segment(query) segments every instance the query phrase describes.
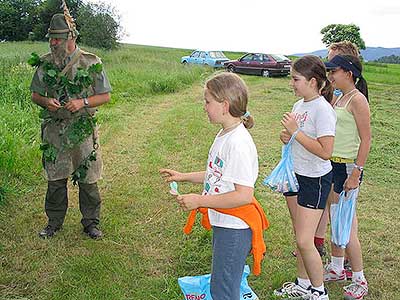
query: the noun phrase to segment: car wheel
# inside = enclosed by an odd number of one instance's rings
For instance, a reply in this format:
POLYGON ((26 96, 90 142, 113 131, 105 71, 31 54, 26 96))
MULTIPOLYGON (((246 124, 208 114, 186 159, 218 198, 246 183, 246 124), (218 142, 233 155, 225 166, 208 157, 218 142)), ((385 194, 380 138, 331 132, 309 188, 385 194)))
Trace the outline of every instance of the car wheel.
POLYGON ((261 75, 264 77, 270 77, 270 74, 268 70, 263 70, 261 75))
POLYGON ((229 65, 227 68, 227 71, 230 72, 235 72, 235 69, 233 65, 229 65))
POLYGON ((187 65, 188 64, 187 61, 183 61, 182 63, 183 65, 187 65))

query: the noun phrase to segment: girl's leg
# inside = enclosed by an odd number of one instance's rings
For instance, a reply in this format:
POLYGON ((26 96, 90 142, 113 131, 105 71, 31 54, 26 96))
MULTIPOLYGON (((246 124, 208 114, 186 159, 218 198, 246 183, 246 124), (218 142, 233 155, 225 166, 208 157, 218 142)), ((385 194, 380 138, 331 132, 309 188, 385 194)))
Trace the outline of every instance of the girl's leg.
POLYGON ((332 185, 327 201, 326 206, 322 215, 316 231, 315 236, 319 238, 325 238, 327 229, 327 226, 329 222, 329 212, 330 204, 333 203, 334 199, 334 196, 333 185, 332 185))
POLYGON ((292 223, 293 231, 295 235, 296 230, 295 229, 295 219, 296 215, 297 199, 297 195, 290 195, 286 196, 285 195, 287 205, 290 215, 292 223))
POLYGON ((352 299, 362 300, 368 293, 368 284, 363 271, 363 265, 361 249, 360 243, 358 237, 358 225, 357 216, 355 215, 353 219, 351 235, 350 236, 350 241, 346 249, 346 252, 349 256, 352 269, 352 283, 349 285, 344 287, 344 295, 345 299, 352 299))
POLYGON ((299 252, 298 261, 298 274, 300 278, 308 278, 303 276, 308 276, 311 282, 313 287, 319 287, 323 285, 323 270, 321 258, 317 250, 314 245, 314 236, 320 219, 323 212, 321 209, 312 209, 297 205, 296 212, 296 241, 299 252))
POLYGON ((358 222, 356 212, 355 213, 353 220, 349 244, 347 245, 346 252, 348 255, 350 259, 351 265, 353 272, 359 272, 363 270, 363 264, 361 248, 360 242, 358 238, 358 222))
MULTIPOLYGON (((342 281, 346 279, 344 267, 344 258, 345 250, 341 248, 336 246, 335 244, 331 242, 331 262, 325 266, 324 273, 324 281, 326 282, 337 281, 342 281)), ((338 203, 339 198, 339 194, 335 192, 333 193, 332 202, 330 203, 338 203)))
POLYGON ((213 300, 240 300, 240 284, 246 259, 251 249, 252 234, 251 229, 232 229, 213 226, 213 254, 212 263, 211 286, 211 293, 213 300))
POLYGON ((325 238, 329 221, 330 210, 330 203, 332 203, 334 197, 333 184, 329 194, 326 206, 320 220, 315 234, 314 243, 321 257, 326 255, 326 250, 324 246, 325 238))

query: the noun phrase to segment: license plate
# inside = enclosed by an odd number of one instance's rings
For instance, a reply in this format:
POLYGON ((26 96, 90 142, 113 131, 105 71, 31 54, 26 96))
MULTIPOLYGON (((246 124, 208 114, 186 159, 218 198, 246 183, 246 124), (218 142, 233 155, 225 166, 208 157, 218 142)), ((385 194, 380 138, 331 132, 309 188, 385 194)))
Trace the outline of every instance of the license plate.
POLYGON ((288 68, 292 67, 290 66, 292 65, 286 65, 283 67, 288 68))

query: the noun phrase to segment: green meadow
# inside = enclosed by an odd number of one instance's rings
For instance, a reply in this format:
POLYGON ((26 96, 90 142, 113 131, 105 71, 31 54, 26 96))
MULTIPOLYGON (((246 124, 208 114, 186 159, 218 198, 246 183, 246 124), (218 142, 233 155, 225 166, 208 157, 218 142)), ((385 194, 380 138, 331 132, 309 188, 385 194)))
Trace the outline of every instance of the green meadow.
MULTIPOLYGON (((30 100, 29 86, 34 70, 25 63, 31 52, 46 53, 48 46, 44 43, 0 43, 0 299, 60 300, 65 299, 132 299, 184 300, 177 283, 177 277, 209 273, 211 260, 211 233, 204 230, 197 224, 192 234, 186 237, 182 231, 187 214, 181 211, 169 193, 169 187, 160 177, 158 171, 162 166, 184 171, 203 170, 209 148, 219 127, 209 124, 203 109, 202 84, 215 70, 208 68, 180 65, 180 57, 189 54, 190 50, 130 45, 124 45, 118 50, 110 52, 88 49, 101 57, 113 88, 112 101, 98 110, 104 171, 99 185, 103 200, 101 227, 106 237, 95 242, 82 234, 76 187, 70 186, 68 212, 63 229, 52 240, 41 240, 36 235, 47 222, 43 207, 46 184, 41 167, 39 109, 30 100)), ((400 210, 398 203, 400 176, 400 104, 400 65, 364 64, 364 75, 369 85, 373 140, 358 205, 359 230, 364 254, 365 271, 369 284, 370 294, 366 299, 391 300, 400 298, 400 289, 396 281, 400 276, 400 234, 398 229, 400 210)), ((251 131, 259 152, 260 175, 256 188, 256 196, 264 208, 271 224, 270 229, 265 232, 267 250, 260 277, 248 276, 249 283, 261 300, 274 299, 271 292, 284 282, 295 279, 294 239, 285 202, 279 194, 273 193, 260 184, 280 159, 280 145, 279 137, 281 115, 289 111, 296 100, 289 86, 289 78, 265 78, 254 76, 242 76, 251 90, 249 108, 255 118, 255 126, 251 131)), ((332 300, 341 299, 343 283, 327 284, 332 300)), ((184 183, 179 186, 182 193, 201 192, 201 187, 184 183)), ((237 58, 240 53, 226 53, 229 58, 237 58)))

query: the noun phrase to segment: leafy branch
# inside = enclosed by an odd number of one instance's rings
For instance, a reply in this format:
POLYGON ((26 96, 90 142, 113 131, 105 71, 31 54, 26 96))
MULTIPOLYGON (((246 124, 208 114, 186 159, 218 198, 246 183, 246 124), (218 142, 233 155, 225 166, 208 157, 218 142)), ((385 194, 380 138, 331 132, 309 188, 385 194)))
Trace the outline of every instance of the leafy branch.
POLYGON ((76 120, 67 126, 61 134, 63 138, 62 147, 66 149, 71 149, 80 144, 88 137, 93 134, 97 121, 98 120, 90 115, 82 115, 76 120))
POLYGON ((96 161, 97 157, 96 152, 94 149, 81 163, 77 169, 71 174, 72 178, 71 178, 73 185, 75 185, 81 180, 85 179, 87 175, 87 172, 90 166, 90 162, 92 161, 96 161))

